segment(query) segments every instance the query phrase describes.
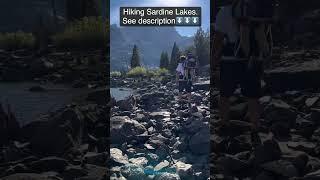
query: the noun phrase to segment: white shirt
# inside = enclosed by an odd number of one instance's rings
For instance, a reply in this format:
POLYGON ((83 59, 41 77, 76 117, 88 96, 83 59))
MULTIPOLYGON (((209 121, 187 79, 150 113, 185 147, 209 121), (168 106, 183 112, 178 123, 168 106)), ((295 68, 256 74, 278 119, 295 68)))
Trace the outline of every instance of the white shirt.
POLYGON ((182 75, 184 75, 184 70, 183 63, 179 63, 176 69, 176 71, 182 75))
POLYGON ((215 28, 215 30, 225 34, 228 36, 229 40, 229 42, 234 43, 237 41, 238 35, 238 28, 232 16, 232 5, 229 5, 222 7, 219 11, 216 17, 215 28))

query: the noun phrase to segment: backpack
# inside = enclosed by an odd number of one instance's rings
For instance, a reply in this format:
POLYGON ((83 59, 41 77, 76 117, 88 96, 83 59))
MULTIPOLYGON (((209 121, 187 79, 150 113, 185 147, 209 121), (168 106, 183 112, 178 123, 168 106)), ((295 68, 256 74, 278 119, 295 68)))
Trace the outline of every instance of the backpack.
POLYGON ((196 64, 197 66, 196 58, 192 55, 190 54, 189 53, 186 61, 185 66, 187 68, 193 69, 196 68, 196 64))
MULTIPOLYGON (((239 31, 240 39, 238 40, 238 44, 234 51, 236 57, 242 56, 247 57, 254 57, 252 56, 260 57, 266 59, 272 55, 273 41, 272 39, 271 24, 265 21, 259 21, 250 22, 249 20, 249 24, 243 26, 239 20, 239 31)), ((232 15, 234 19, 238 20, 244 17, 259 19, 259 18, 266 19, 272 19, 274 12, 274 0, 236 0, 232 8, 232 15)))
POLYGON ((186 80, 190 80, 192 81, 194 79, 196 66, 197 64, 196 58, 190 53, 189 53, 186 60, 185 59, 184 66, 185 71, 184 75, 184 79, 186 80))

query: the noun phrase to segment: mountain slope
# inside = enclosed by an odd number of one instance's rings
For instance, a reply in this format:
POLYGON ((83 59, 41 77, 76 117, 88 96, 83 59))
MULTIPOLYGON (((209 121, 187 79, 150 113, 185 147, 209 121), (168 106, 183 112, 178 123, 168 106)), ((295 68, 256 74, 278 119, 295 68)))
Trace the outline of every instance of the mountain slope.
POLYGON ((126 69, 130 63, 131 53, 134 43, 138 46, 142 62, 144 66, 151 67, 155 67, 159 66, 160 55, 162 51, 167 51, 170 55, 173 45, 175 41, 181 49, 191 46, 193 43, 193 38, 189 37, 184 37, 179 34, 174 27, 118 27, 115 25, 111 25, 110 30, 111 34, 111 40, 110 44, 111 50, 111 70, 119 70, 126 69))

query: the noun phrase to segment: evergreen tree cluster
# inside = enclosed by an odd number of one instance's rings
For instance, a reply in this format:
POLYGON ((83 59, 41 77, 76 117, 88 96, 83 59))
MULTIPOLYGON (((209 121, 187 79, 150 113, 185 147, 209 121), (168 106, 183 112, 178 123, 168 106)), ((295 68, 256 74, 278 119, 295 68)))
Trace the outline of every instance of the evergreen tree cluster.
POLYGON ((198 59, 199 64, 200 68, 202 66, 208 65, 210 61, 210 33, 208 32, 206 32, 200 27, 197 31, 194 37, 194 43, 195 53, 198 59))
MULTIPOLYGON (((160 63, 159 68, 167 69, 168 70, 172 73, 174 73, 179 61, 179 59, 181 55, 185 55, 189 52, 193 53, 195 57, 197 57, 198 62, 200 67, 203 66, 208 65, 210 61, 209 62, 210 56, 210 36, 209 32, 205 32, 202 28, 199 28, 195 34, 194 39, 194 44, 183 51, 180 51, 180 50, 176 42, 174 43, 171 54, 170 59, 168 53, 165 51, 162 52, 160 56, 160 63)), ((141 66, 140 58, 138 48, 135 44, 134 46, 131 61, 131 68, 133 68, 141 66)))
POLYGON ((140 67, 141 66, 140 59, 139 51, 137 46, 135 45, 134 45, 132 54, 131 63, 131 67, 132 69, 136 67, 140 67))
POLYGON ((169 66, 169 71, 172 73, 174 73, 176 68, 179 61, 179 58, 181 54, 180 50, 175 41, 172 51, 169 66))
POLYGON ((169 69, 169 57, 167 52, 163 52, 161 53, 160 62, 160 68, 167 69, 169 69))

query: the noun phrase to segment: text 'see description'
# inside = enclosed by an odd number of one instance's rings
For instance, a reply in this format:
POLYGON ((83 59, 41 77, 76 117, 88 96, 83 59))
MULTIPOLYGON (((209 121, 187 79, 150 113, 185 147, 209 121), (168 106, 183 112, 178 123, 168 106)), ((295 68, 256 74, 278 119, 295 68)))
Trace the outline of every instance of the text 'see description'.
POLYGON ((120 7, 120 26, 201 26, 201 7, 120 7))

